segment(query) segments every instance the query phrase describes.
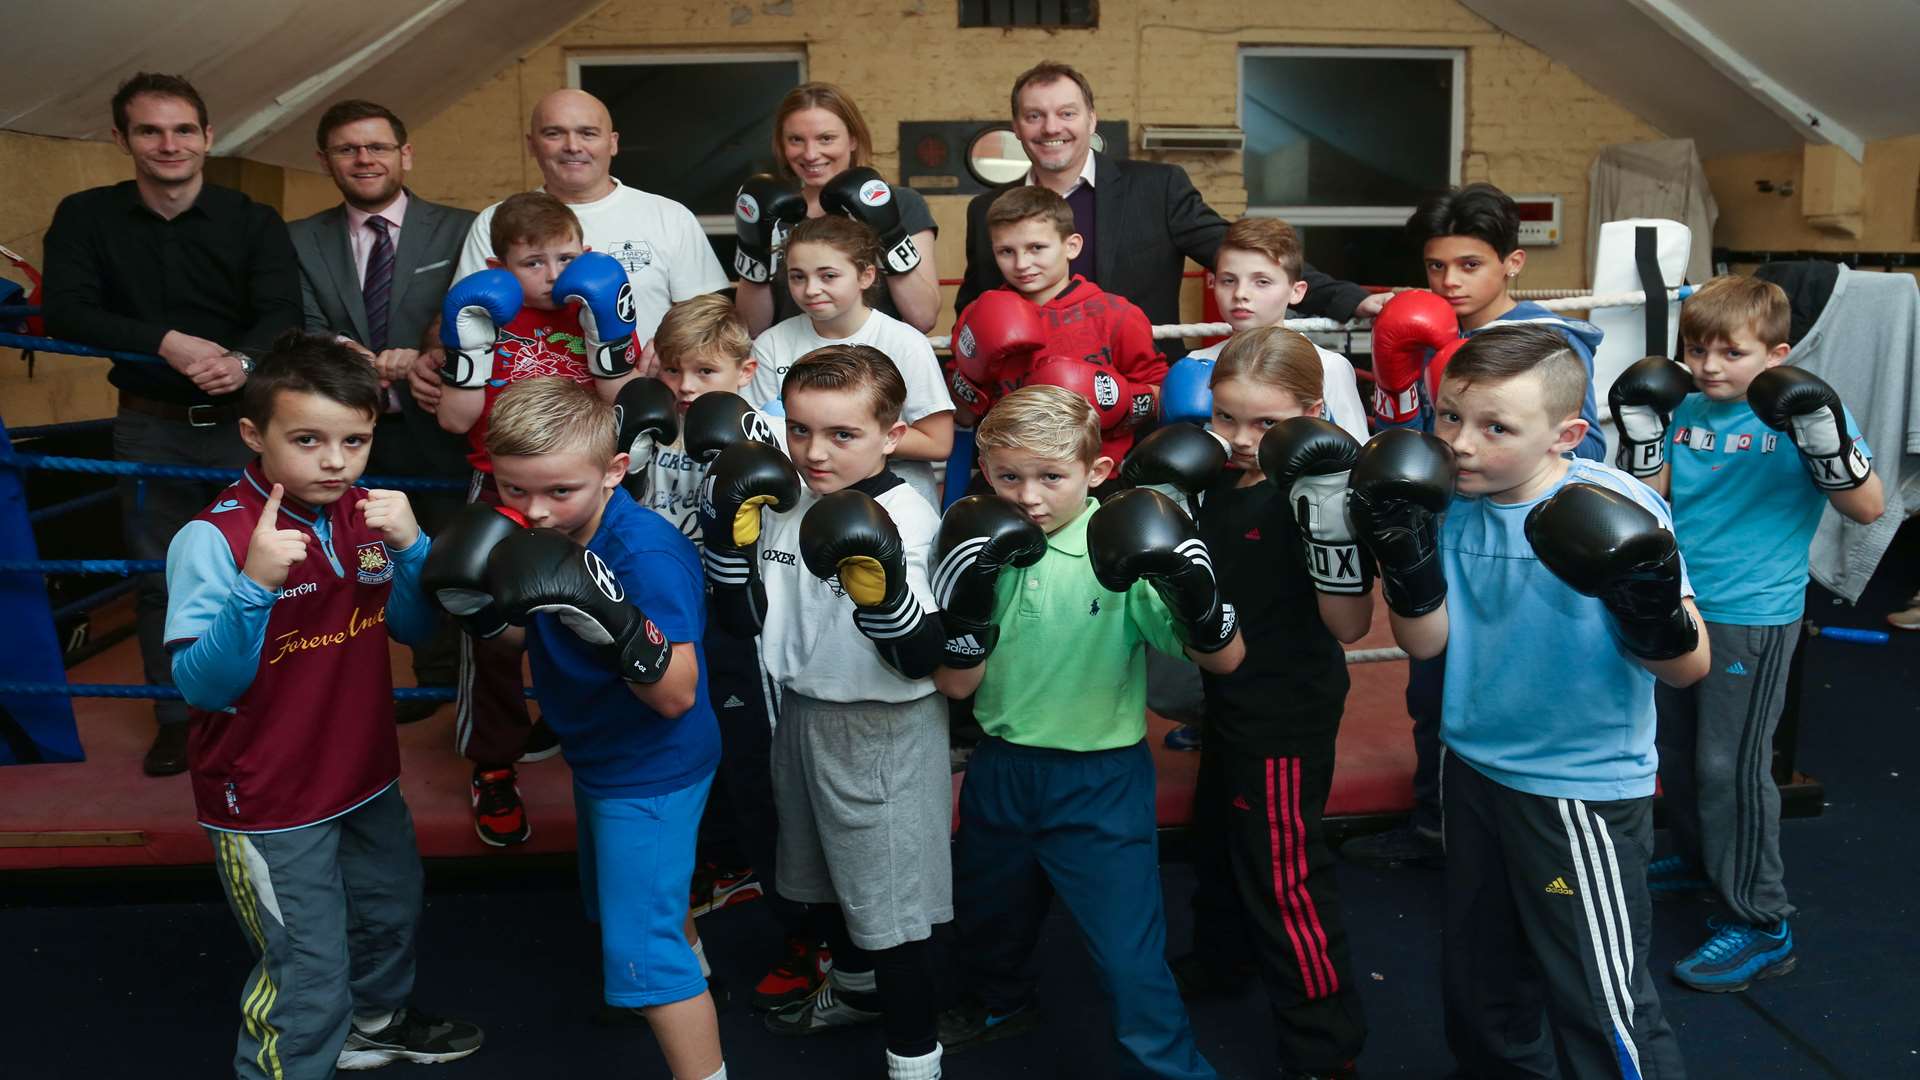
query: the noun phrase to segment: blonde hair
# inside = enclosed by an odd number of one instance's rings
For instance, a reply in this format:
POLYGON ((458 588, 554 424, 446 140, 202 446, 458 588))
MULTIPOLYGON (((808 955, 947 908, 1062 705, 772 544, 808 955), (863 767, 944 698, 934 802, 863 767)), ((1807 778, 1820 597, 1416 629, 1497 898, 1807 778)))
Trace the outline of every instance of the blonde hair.
POLYGON ((655 348, 661 360, 679 362, 698 353, 724 357, 739 366, 751 355, 752 342, 746 326, 730 300, 722 294, 705 293, 673 305, 661 321, 654 335, 655 348))
POLYGON ((1242 378, 1287 392, 1305 409, 1324 399, 1324 367, 1312 342, 1299 333, 1277 326, 1270 326, 1234 334, 1218 356, 1209 381, 1211 387, 1229 379, 1242 378))
POLYGON ((618 451, 613 408, 588 387, 562 377, 543 377, 512 383, 498 396, 488 417, 486 444, 489 457, 530 456, 576 451, 601 464, 610 463, 618 451))
POLYGON ((783 179, 797 182, 797 177, 787 162, 784 141, 784 123, 793 113, 815 108, 830 112, 842 121, 854 146, 849 156, 849 169, 869 164, 872 144, 868 128, 861 113, 848 95, 834 84, 816 81, 801 84, 785 95, 776 110, 772 125, 772 158, 775 175, 783 179))
POLYGON ((1734 334, 1750 331, 1768 349, 1788 342, 1791 314, 1790 302, 1783 290, 1774 283, 1740 275, 1721 275, 1700 286, 1683 304, 1678 332, 1684 342, 1703 346, 1718 341, 1731 341, 1734 334))
POLYGON ((1276 218, 1243 217, 1231 224, 1221 241, 1219 250, 1235 249, 1260 254, 1277 264, 1293 283, 1302 280, 1303 250, 1297 233, 1286 221, 1276 218))
POLYGON ((993 405, 976 429, 976 443, 982 454, 992 451, 1026 452, 1047 460, 1077 461, 1090 466, 1100 457, 1101 437, 1099 419, 1088 399, 1062 387, 1038 385, 1017 389, 993 405))

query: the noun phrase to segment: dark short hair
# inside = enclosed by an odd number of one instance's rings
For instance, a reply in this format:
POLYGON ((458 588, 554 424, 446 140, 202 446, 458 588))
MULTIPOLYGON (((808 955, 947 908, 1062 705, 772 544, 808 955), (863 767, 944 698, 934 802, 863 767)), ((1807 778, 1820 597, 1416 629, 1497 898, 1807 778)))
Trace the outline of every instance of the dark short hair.
POLYGON ((337 129, 348 124, 369 119, 383 119, 390 124, 396 143, 406 145, 408 141, 407 130, 400 118, 385 106, 362 99, 348 99, 333 104, 322 115, 316 128, 316 145, 323 153, 327 148, 328 137, 337 129))
POLYGON ((1519 248, 1519 222, 1517 206, 1512 198, 1495 186, 1485 183, 1475 183, 1430 197, 1421 203, 1407 221, 1406 228, 1416 247, 1422 247, 1432 239, 1453 236, 1471 237, 1487 243, 1501 259, 1519 248))
POLYGON ((571 208, 554 196, 544 192, 526 192, 511 195, 497 206, 490 222, 489 236, 494 256, 505 261, 509 246, 518 243, 537 243, 567 236, 584 241, 583 229, 571 208))
POLYGON ((126 134, 128 122, 127 110, 130 103, 136 96, 143 94, 171 97, 186 101, 195 108, 201 128, 208 127, 208 112, 204 101, 193 85, 181 76, 147 72, 138 72, 119 85, 111 100, 112 117, 115 130, 126 134))
POLYGON ((1543 410, 1555 423, 1579 415, 1590 382, 1586 366, 1564 336, 1550 326, 1515 324, 1494 327, 1475 333, 1455 353, 1444 370, 1443 382, 1476 383, 1500 383, 1537 370, 1541 376, 1543 410))
POLYGON ((862 394, 867 400, 877 421, 885 428, 899 419, 904 408, 907 390, 903 378, 893 361, 879 349, 866 345, 829 345, 805 354, 789 368, 782 385, 782 395, 795 390, 817 390, 862 394))
POLYGON ((989 206, 986 218, 990 243, 993 229, 1032 220, 1036 220, 1051 225, 1063 240, 1075 234, 1077 229, 1072 208, 1062 196, 1048 188, 1038 185, 1027 185, 1011 188, 995 198, 989 206))
POLYGON ((1022 91, 1030 85, 1041 85, 1064 79, 1072 81, 1081 92, 1085 106, 1091 111, 1094 106, 1094 95, 1088 80, 1072 66, 1052 60, 1044 60, 1017 76, 1010 94, 1010 114, 1017 120, 1020 112, 1019 99, 1022 91))
POLYGON ((329 336, 292 329, 278 338, 245 383, 240 413, 265 433, 281 390, 316 395, 377 418, 383 399, 377 375, 363 356, 329 336))

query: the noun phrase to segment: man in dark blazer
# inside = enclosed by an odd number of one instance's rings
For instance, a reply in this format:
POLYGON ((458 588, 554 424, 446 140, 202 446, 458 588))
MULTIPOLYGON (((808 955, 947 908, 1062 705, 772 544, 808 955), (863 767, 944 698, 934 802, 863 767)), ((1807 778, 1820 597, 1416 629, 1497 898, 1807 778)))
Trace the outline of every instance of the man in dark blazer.
MULTIPOLYGON (((408 373, 422 352, 452 278, 462 245, 475 213, 422 200, 403 187, 413 156, 402 121, 385 107, 361 99, 337 102, 322 115, 317 132, 318 156, 346 201, 289 226, 299 264, 305 323, 309 330, 332 333, 363 351, 387 385, 386 410, 378 421, 368 467, 369 474, 433 476, 464 480, 469 474, 464 441, 441 430, 434 416, 416 404, 408 387, 408 373)), ((422 683, 452 684, 457 662, 457 639, 448 627, 414 653, 414 672, 422 683)), ((456 510, 463 501, 454 493, 415 496, 416 513, 430 532, 456 510)), ((433 702, 406 702, 396 709, 402 723, 432 714, 433 702)))
MULTIPOLYGON (((1078 71, 1064 64, 1044 62, 1017 77, 1011 99, 1014 129, 1034 167, 1020 183, 1045 185, 1064 196, 1072 207, 1084 247, 1070 268, 1109 292, 1120 294, 1142 309, 1154 325, 1180 322, 1179 297, 1186 258, 1209 267, 1229 223, 1207 205, 1179 165, 1112 158, 1090 147, 1096 121, 1090 84, 1078 71)), ((956 300, 957 312, 981 293, 1003 284, 985 224, 988 207, 1005 187, 976 195, 967 206, 966 272, 956 300)), ((1305 267, 1303 275, 1309 290, 1297 308, 1302 314, 1340 319, 1375 315, 1388 298, 1305 267)))

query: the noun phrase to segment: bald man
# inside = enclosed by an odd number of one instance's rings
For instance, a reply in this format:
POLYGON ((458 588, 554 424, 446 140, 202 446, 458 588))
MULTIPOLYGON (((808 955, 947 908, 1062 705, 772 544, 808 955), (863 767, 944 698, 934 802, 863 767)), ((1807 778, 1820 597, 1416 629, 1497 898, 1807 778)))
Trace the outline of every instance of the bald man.
MULTIPOLYGON (((535 104, 526 143, 543 176, 542 190, 568 204, 582 224, 586 247, 612 256, 625 267, 633 287, 639 341, 649 341, 670 304, 728 287, 727 278, 695 216, 682 203, 624 185, 609 172, 620 141, 605 104, 591 94, 572 88, 549 93, 535 104)), ((484 267, 492 253, 489 232, 495 206, 481 211, 469 231, 454 277, 455 281, 484 267)))

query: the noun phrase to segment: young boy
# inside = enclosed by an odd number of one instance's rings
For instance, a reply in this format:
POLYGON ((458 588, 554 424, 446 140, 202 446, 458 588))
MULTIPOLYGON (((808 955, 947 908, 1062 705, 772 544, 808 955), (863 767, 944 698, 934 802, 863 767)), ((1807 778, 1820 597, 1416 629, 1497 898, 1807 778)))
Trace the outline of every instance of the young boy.
POLYGON ((984 469, 995 493, 955 503, 942 526, 938 575, 950 639, 936 685, 951 699, 976 694, 975 712, 986 735, 969 763, 954 857, 969 998, 941 1018, 941 1040, 950 1047, 1031 1029, 1039 1020, 1030 961, 1053 893, 1060 893, 1088 941, 1111 1004, 1116 1034, 1133 1067, 1161 1077, 1214 1077, 1198 1050, 1164 955, 1166 931, 1157 858, 1154 767, 1145 743, 1144 648, 1186 655, 1210 672, 1229 673, 1245 655, 1231 607, 1222 604, 1205 549, 1186 514, 1156 491, 1126 491, 1098 509, 1088 492, 1111 473, 1095 409, 1083 398, 1057 386, 1016 389, 996 405, 977 431, 984 469))
POLYGON ((1604 464, 1565 456, 1587 433, 1578 409, 1588 381, 1585 365, 1555 330, 1526 324, 1477 334, 1454 354, 1436 397, 1436 435, 1403 430, 1380 433, 1362 449, 1349 477, 1348 505, 1356 533, 1378 562, 1395 638, 1415 658, 1446 657, 1442 725, 1447 889, 1443 979, 1448 1043, 1464 1075, 1683 1076, 1683 1063, 1647 970, 1650 905, 1646 886, 1655 780, 1653 683, 1686 686, 1704 676, 1710 656, 1661 499, 1645 485, 1604 464))
MULTIPOLYGON (((1601 462, 1605 451, 1592 388, 1593 353, 1603 335, 1591 324, 1558 316, 1535 303, 1515 301, 1507 291, 1525 266, 1526 252, 1519 247, 1519 213, 1513 200, 1493 185, 1478 183, 1427 198, 1407 221, 1408 233, 1421 248, 1429 289, 1398 294, 1374 321, 1373 338, 1374 405, 1380 426, 1435 431, 1429 388, 1439 385, 1428 364, 1445 365, 1448 351, 1479 332, 1518 323, 1546 326, 1558 332, 1585 368, 1588 376, 1578 413, 1587 426, 1571 452, 1577 457, 1601 462)), ((1414 807, 1408 825, 1346 843, 1340 850, 1349 859, 1376 866, 1438 862, 1445 857, 1440 834, 1440 704, 1444 691, 1444 665, 1437 660, 1410 663, 1406 703, 1412 722, 1416 761, 1413 788, 1414 807)))
POLYGON ((939 522, 933 509, 886 464, 903 432, 906 385, 893 361, 869 345, 833 345, 811 352, 790 367, 781 391, 789 458, 761 441, 741 441, 720 452, 710 469, 700 507, 715 616, 761 634, 762 657, 780 693, 771 764, 779 825, 776 890, 795 902, 812 905, 818 934, 832 950, 833 969, 817 993, 769 1014, 765 1025, 777 1035, 810 1035, 854 1024, 884 1022, 890 1080, 936 1080, 941 1075, 930 940, 934 925, 952 920, 947 709, 931 681, 945 640, 928 585, 927 553, 939 522))
MULTIPOLYGON (((456 282, 446 298, 440 331, 447 358, 441 374, 445 387, 436 415, 443 429, 467 435, 474 472, 468 501, 498 505, 486 443, 490 412, 496 399, 511 383, 555 375, 589 386, 610 402, 631 377, 631 365, 621 347, 631 348, 631 288, 620 265, 603 254, 585 257, 580 224, 568 206, 549 194, 534 192, 511 196, 500 204, 489 225, 494 255, 485 269, 456 282)), ((535 730, 523 696, 520 655, 501 637, 482 640, 463 635, 455 733, 456 747, 474 763, 470 794, 477 836, 494 848, 524 843, 531 834, 517 784, 516 762, 542 760, 557 751, 550 730, 535 730)))
POLYGON ((1154 344, 1148 318, 1129 301, 1069 272, 1072 259, 1081 251, 1082 237, 1076 232, 1072 209, 1063 197, 1043 186, 1014 187, 995 199, 986 217, 994 255, 1007 286, 983 294, 961 314, 954 331, 956 415, 982 416, 996 399, 1025 384, 1059 385, 1078 394, 1094 405, 1101 425, 1103 455, 1119 461, 1132 444, 1136 431, 1158 415, 1159 386, 1168 371, 1165 359, 1154 344))
POLYGON ((284 336, 247 381, 239 432, 257 457, 241 478, 177 533, 169 547, 167 637, 174 679, 193 711, 188 755, 197 814, 212 841, 223 888, 259 962, 245 988, 234 1068, 239 1077, 331 1077, 335 1069, 372 1069, 393 1061, 446 1062, 474 1053, 483 1040, 478 1027, 410 1008, 423 880, 410 814, 399 789, 388 637, 415 643, 431 635, 435 616, 420 592, 419 573, 428 548, 403 493, 354 487, 365 465, 382 397, 375 374, 358 354, 323 337, 284 336))
POLYGON ((506 638, 529 655, 535 688, 573 774, 582 894, 589 920, 600 925, 605 1002, 638 1011, 651 1027, 674 1077, 725 1077, 703 955, 690 942, 687 894, 698 824, 719 755, 718 733, 704 679, 702 576, 694 546, 664 519, 637 506, 620 486, 628 462, 616 448, 613 409, 587 388, 563 378, 522 381, 499 395, 486 443, 503 507, 529 528, 518 528, 505 514, 472 504, 442 538, 424 570, 425 585, 475 633, 506 638))
POLYGON ((1870 523, 1884 510, 1882 487, 1856 423, 1824 381, 1797 368, 1780 366, 1788 359, 1789 302, 1777 284, 1727 275, 1706 283, 1683 305, 1680 327, 1687 373, 1663 358, 1646 358, 1624 371, 1609 396, 1630 468, 1671 499, 1676 533, 1692 573, 1716 662, 1703 681, 1686 689, 1657 687, 1660 759, 1676 854, 1652 864, 1649 886, 1658 893, 1712 887, 1731 913, 1707 942, 1674 966, 1674 978, 1700 991, 1739 991, 1755 980, 1788 973, 1796 964, 1779 843, 1779 793, 1771 774, 1771 749, 1804 602, 1810 540, 1827 504, 1855 522, 1870 523))
MULTIPOLYGON (((694 914, 762 896, 786 939, 782 956, 754 986, 753 1005, 769 1011, 805 998, 818 988, 831 959, 813 933, 805 908, 776 891, 777 826, 770 775, 773 708, 756 638, 735 636, 718 619, 708 622, 705 641, 708 681, 721 729, 721 765, 704 827, 731 836, 737 855, 730 859, 703 858, 696 867, 692 890, 694 914)), ((750 415, 744 401, 734 397, 748 388, 758 367, 745 325, 726 296, 707 293, 672 306, 653 339, 661 363, 660 380, 670 392, 681 422, 681 439, 657 452, 644 480, 645 504, 700 544, 698 493, 714 453, 744 436, 741 419, 750 415)), ((635 379, 628 392, 647 381, 635 379)))
MULTIPOLYGON (((1297 232, 1281 219, 1244 217, 1232 223, 1223 237, 1207 282, 1223 319, 1238 333, 1283 324, 1289 308, 1302 300, 1308 288, 1302 277, 1304 254, 1297 232)), ((1192 351, 1173 365, 1162 385, 1162 420, 1207 423, 1212 414, 1209 384, 1213 364, 1228 342, 1224 341, 1192 351)), ((1315 346, 1323 367, 1323 418, 1341 427, 1363 444, 1371 434, 1351 362, 1339 353, 1315 346)))

